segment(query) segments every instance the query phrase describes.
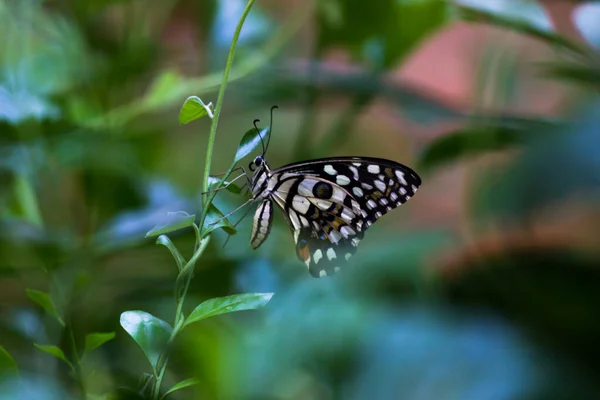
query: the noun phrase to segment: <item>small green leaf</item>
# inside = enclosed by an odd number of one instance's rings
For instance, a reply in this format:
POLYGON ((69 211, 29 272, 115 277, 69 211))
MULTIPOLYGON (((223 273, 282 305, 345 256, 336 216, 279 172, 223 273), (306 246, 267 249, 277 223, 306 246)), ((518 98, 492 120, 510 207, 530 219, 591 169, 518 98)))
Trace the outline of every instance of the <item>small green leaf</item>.
POLYGON ((115 332, 111 332, 105 333, 98 332, 96 333, 91 333, 86 335, 85 340, 85 350, 90 351, 113 339, 115 336, 115 332))
POLYGON ((191 96, 186 99, 181 109, 179 116, 179 120, 181 124, 186 124, 192 121, 200 118, 206 115, 208 115, 212 120, 213 116, 212 107, 212 103, 206 104, 197 96, 191 96))
POLYGON ((56 346, 50 345, 41 345, 34 343, 34 346, 40 350, 53 356, 63 361, 68 364, 72 369, 74 367, 73 366, 71 362, 67 359, 64 353, 61 349, 56 346))
POLYGON ((162 245, 168 248, 176 262, 179 270, 180 272, 186 262, 186 261, 175 246, 171 241, 166 235, 161 235, 156 239, 156 244, 162 245))
POLYGON ((232 193, 237 194, 241 193, 242 189, 242 188, 228 181, 224 181, 216 177, 209 176, 208 181, 208 190, 214 189, 220 186, 221 185, 226 187, 226 190, 232 193))
POLYGON ((188 214, 182 211, 176 212, 169 212, 165 218, 165 221, 158 224, 146 233, 146 237, 152 237, 168 233, 184 228, 191 226, 194 222, 195 218, 195 214, 188 214))
POLYGON ((18 368, 14 360, 10 354, 0 345, 0 377, 4 377, 8 375, 14 375, 18 374, 18 368))
POLYGON ((165 348, 173 329, 168 323, 144 311, 126 311, 121 314, 120 321, 121 325, 137 343, 143 351, 154 369, 156 369, 156 364, 161 353, 165 348))
POLYGON ((192 323, 214 316, 237 311, 257 309, 266 305, 270 300, 274 293, 248 293, 246 294, 240 294, 224 297, 214 298, 206 301, 197 306, 187 318, 184 324, 186 326, 192 323))
POLYGON ((174 392, 191 386, 196 385, 200 383, 200 380, 196 378, 188 378, 176 384, 166 391, 161 398, 161 399, 166 397, 169 394, 174 392))
POLYGON ((50 315, 57 319, 62 326, 66 325, 62 319, 59 315, 57 311, 54 303, 50 295, 42 291, 35 290, 31 289, 26 289, 26 293, 29 298, 34 302, 39 305, 50 315))
POLYGON ((220 228, 230 235, 236 234, 236 230, 230 223, 227 218, 220 219, 223 217, 223 213, 213 204, 211 204, 208 209, 207 215, 205 219, 205 225, 203 229, 204 234, 208 234, 208 233, 220 228), (214 221, 220 221, 215 223, 213 223, 214 221))
POLYGON ((260 137, 258 132, 254 127, 245 133, 241 140, 239 145, 234 159, 235 164, 248 155, 257 148, 260 147, 262 148, 262 143, 266 144, 270 135, 269 128, 265 128, 260 131, 260 137))

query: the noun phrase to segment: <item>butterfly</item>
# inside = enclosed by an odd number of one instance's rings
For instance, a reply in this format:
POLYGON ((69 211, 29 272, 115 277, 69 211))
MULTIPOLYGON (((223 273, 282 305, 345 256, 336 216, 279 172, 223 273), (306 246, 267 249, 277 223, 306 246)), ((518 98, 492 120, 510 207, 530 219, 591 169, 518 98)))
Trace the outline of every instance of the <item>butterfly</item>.
POLYGON ((272 170, 265 158, 267 146, 263 145, 263 154, 257 157, 248 165, 253 174, 246 180, 252 197, 247 203, 261 202, 254 213, 250 242, 251 249, 257 249, 267 238, 271 230, 275 206, 282 211, 293 234, 297 256, 306 265, 312 277, 321 277, 337 273, 355 252, 367 229, 385 214, 409 200, 421 185, 421 179, 411 168, 391 160, 367 157, 336 157, 316 159, 289 164, 272 170))

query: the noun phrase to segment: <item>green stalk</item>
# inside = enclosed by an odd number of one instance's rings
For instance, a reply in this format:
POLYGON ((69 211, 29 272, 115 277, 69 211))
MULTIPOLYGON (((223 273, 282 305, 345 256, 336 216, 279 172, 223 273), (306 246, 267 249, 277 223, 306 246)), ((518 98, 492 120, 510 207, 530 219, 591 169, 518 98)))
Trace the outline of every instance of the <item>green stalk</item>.
MULTIPOLYGON (((219 118, 222 107, 225 91, 233 62, 235 50, 243 24, 253 5, 256 0, 249 0, 234 33, 225 68, 222 83, 218 95, 210 130, 205 163, 204 177, 202 182, 203 202, 203 210, 200 223, 200 231, 203 228, 209 206, 214 198, 216 192, 207 193, 212 158, 219 118)), ((155 384, 153 389, 152 398, 158 400, 161 386, 168 362, 168 353, 171 344, 184 325, 183 305, 187 294, 193 273, 193 269, 196 262, 204 251, 209 240, 201 241, 202 235, 197 235, 196 244, 197 249, 182 271, 185 282, 181 291, 179 289, 181 281, 179 277, 176 284, 176 296, 177 306, 174 327, 167 344, 160 356, 157 365, 158 374, 155 375, 155 384)))

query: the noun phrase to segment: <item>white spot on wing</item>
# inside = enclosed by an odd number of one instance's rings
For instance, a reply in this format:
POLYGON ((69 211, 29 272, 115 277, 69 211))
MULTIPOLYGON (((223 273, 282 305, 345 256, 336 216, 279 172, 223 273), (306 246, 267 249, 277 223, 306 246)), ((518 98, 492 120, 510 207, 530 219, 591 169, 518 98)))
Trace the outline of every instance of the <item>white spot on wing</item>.
POLYGON ((400 195, 406 195, 407 192, 405 188, 403 187, 402 186, 399 190, 400 195))
POLYGON ((368 172, 375 174, 379 174, 380 172, 380 167, 378 165, 372 164, 367 167, 368 172))
POLYGON ((333 203, 325 200, 316 200, 316 204, 319 209, 323 210, 327 210, 332 204, 333 203))
POLYGON ((365 194, 364 193, 361 188, 357 187, 354 187, 352 190, 355 196, 356 195, 357 197, 361 197, 365 194))
POLYGON ((392 201, 396 201, 398 199, 398 195, 394 192, 391 192, 390 195, 390 197, 392 201))
POLYGON ((319 277, 323 277, 327 276, 327 274, 325 270, 321 270, 319 273, 319 277))
POLYGON ((373 209, 377 207, 377 204, 371 199, 369 199, 367 203, 367 207, 370 209, 373 209))
POLYGON ((374 183, 377 188, 378 189, 383 192, 384 191, 386 190, 386 186, 385 183, 380 180, 375 180, 374 183))
POLYGON ((359 179, 358 169, 354 166, 348 166, 348 167, 351 171, 353 174, 354 180, 358 181, 359 179))
POLYGON ((327 251, 327 256, 328 260, 331 260, 336 258, 336 254, 334 249, 333 248, 329 248, 327 251))
POLYGON ((361 181, 361 186, 365 189, 370 190, 374 189, 372 188, 374 187, 366 183, 362 183, 361 181))
POLYGON ((295 195, 292 202, 293 208, 302 214, 304 214, 308 211, 310 204, 309 200, 303 196, 295 195))
POLYGON ((350 179, 347 176, 343 175, 337 175, 336 179, 336 183, 343 186, 348 184, 350 183, 350 179))
POLYGON ((341 238, 341 237, 340 233, 334 230, 332 230, 329 235, 330 239, 333 243, 337 244, 341 238))
POLYGON ((375 213, 375 214, 377 218, 380 218, 382 215, 382 213, 378 211, 375 213))
POLYGON ((313 188, 317 181, 312 179, 303 179, 299 185, 298 189, 298 193, 303 196, 312 197, 313 195, 313 188))
POLYGON ((315 251, 314 256, 314 261, 316 265, 323 256, 321 249, 319 249, 315 251))
POLYGON ((337 172, 333 167, 332 165, 328 164, 324 166, 324 172, 328 173, 326 174, 332 175, 332 176, 337 174, 337 172))
POLYGON ((354 166, 359 167, 361 166, 361 163, 352 163, 354 166))
POLYGON ((347 208, 345 206, 342 210, 341 218, 350 223, 355 217, 356 215, 351 211, 347 208))
POLYGON ((379 201, 379 203, 383 206, 387 205, 388 204, 388 200, 385 198, 381 198, 379 201))
POLYGON ((357 247, 360 242, 360 239, 356 238, 353 238, 351 241, 352 246, 357 247))
POLYGON ((348 238, 348 237, 356 234, 356 233, 351 227, 347 226, 343 226, 340 230, 341 234, 346 238, 348 238))
POLYGON ((298 216, 296 212, 292 210, 289 210, 289 216, 293 226, 296 230, 299 230, 301 228, 301 224, 299 220, 298 216))
POLYGON ((413 193, 417 191, 417 186, 416 188, 413 184, 411 187, 413 191, 413 193))
POLYGON ((303 216, 300 216, 300 220, 303 226, 305 227, 309 227, 309 223, 307 219, 303 216))
POLYGON ((407 183, 405 179, 404 174, 403 172, 399 170, 395 170, 395 173, 400 183, 404 185, 407 185, 407 183))
POLYGON ((351 253, 346 253, 345 258, 345 259, 347 262, 352 255, 351 253))
POLYGON ((339 266, 335 266, 337 267, 334 267, 334 270, 336 273, 340 271, 340 267, 339 266))

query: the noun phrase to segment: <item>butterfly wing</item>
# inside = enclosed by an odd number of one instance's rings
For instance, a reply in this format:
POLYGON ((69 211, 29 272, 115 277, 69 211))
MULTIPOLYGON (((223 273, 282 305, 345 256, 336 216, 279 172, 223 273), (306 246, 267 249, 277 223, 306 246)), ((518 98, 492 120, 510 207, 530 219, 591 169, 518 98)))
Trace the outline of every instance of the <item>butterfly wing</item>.
POLYGON ((413 170, 401 164, 385 159, 359 157, 337 157, 312 160, 302 163, 291 164, 272 171, 271 198, 280 206, 287 218, 294 235, 297 255, 307 266, 311 275, 318 277, 335 273, 354 253, 367 228, 382 216, 410 199, 421 184, 421 179, 413 170))

